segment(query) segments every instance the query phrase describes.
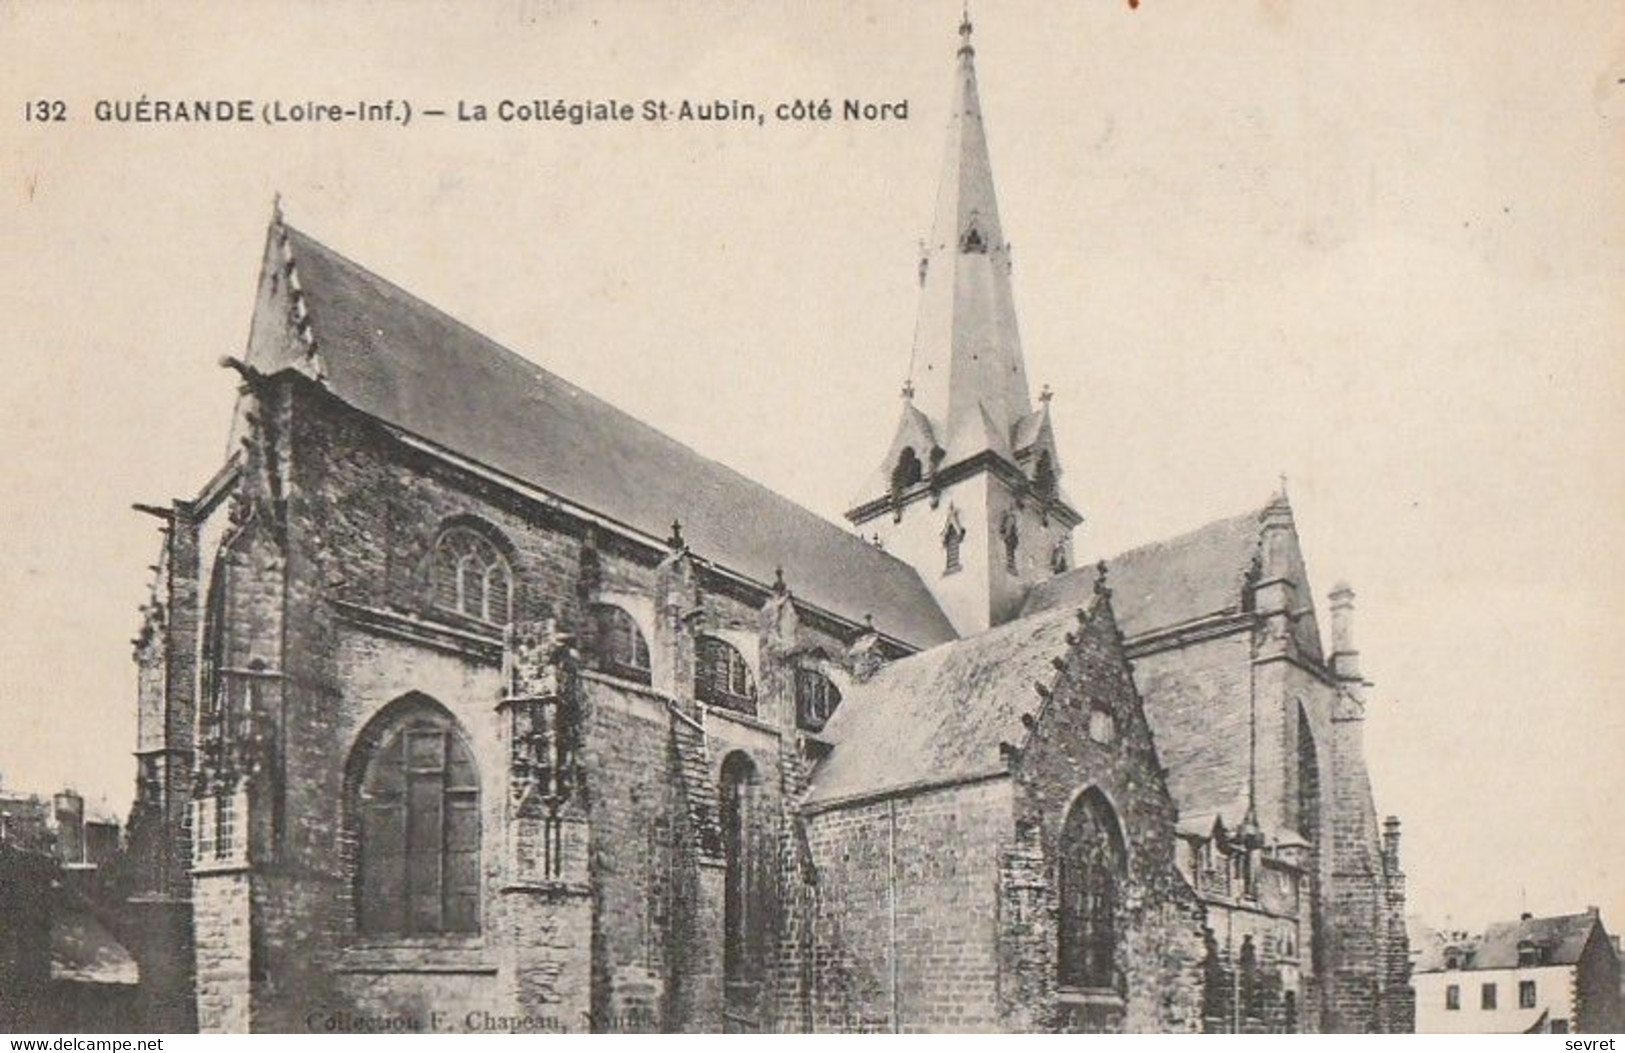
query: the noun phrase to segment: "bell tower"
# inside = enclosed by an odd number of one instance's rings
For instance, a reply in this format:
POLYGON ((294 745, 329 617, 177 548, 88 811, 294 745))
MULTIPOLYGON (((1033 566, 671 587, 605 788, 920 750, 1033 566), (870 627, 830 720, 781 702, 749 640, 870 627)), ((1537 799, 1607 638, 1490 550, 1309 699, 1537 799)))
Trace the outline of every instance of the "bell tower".
POLYGON ((917 568, 960 635, 977 632, 1015 616, 1029 587, 1072 565, 1071 532, 1082 520, 1062 491, 1046 388, 1034 408, 1024 364, 1012 294, 1010 249, 1000 221, 977 87, 969 17, 960 24, 952 110, 932 233, 919 258, 920 304, 908 378, 903 386, 901 416, 885 459, 854 501, 847 517, 859 530, 917 568))

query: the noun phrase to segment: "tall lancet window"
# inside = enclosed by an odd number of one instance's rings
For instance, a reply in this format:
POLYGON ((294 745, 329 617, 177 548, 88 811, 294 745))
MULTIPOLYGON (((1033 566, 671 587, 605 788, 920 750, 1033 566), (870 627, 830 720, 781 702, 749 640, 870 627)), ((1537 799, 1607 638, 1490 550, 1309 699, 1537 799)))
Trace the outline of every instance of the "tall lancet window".
POLYGON ((725 984, 733 995, 738 987, 756 984, 760 973, 760 942, 755 935, 760 929, 760 898, 755 875, 759 868, 752 833, 758 777, 756 766, 745 752, 735 750, 723 760, 720 784, 720 818, 724 855, 724 918, 723 967, 725 984))
POLYGON ((1126 868, 1126 852, 1114 810, 1100 791, 1091 787, 1078 797, 1067 813, 1060 837, 1059 866, 1058 985, 1070 989, 1119 989, 1119 975, 1116 964, 1120 889, 1126 868))

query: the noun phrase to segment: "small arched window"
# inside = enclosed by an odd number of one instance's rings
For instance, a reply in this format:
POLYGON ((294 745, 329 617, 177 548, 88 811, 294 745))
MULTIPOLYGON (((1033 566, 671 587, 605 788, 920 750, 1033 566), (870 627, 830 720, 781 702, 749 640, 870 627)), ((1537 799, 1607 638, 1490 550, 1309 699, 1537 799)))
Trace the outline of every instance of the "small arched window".
POLYGON ((362 934, 413 935, 478 932, 480 925, 480 841, 479 784, 473 756, 452 715, 427 697, 413 695, 391 704, 363 732, 350 762, 348 795, 357 855, 354 886, 357 925, 362 934))
POLYGON ((433 559, 433 590, 436 606, 453 613, 494 625, 506 625, 511 619, 512 576, 507 561, 492 542, 480 533, 467 527, 453 527, 443 532, 436 541, 433 559))
POLYGON ((1059 881, 1060 900, 1058 964, 1058 986, 1071 989, 1118 989, 1120 975, 1116 965, 1118 913, 1121 883, 1126 871, 1126 854, 1116 816, 1105 796, 1092 787, 1077 798, 1067 813, 1060 836, 1059 881))
POLYGON ((741 653, 732 645, 716 637, 702 635, 697 642, 695 681, 695 696, 702 702, 754 716, 756 709, 756 687, 751 669, 741 653))
POLYGON ((956 509, 950 507, 942 535, 945 559, 944 566, 944 574, 952 574, 962 570, 961 549, 966 532, 961 523, 956 509))
POLYGON ((592 609, 595 633, 595 647, 597 668, 603 673, 643 684, 651 684, 651 666, 649 649, 644 635, 631 615, 620 607, 610 604, 596 604, 592 609))
POLYGON ((923 466, 913 446, 906 446, 900 453, 892 474, 892 489, 897 493, 920 482, 923 477, 923 466))
POLYGON ((796 693, 798 726, 805 730, 816 732, 821 729, 841 702, 841 693, 830 678, 817 670, 803 668, 796 671, 796 693))

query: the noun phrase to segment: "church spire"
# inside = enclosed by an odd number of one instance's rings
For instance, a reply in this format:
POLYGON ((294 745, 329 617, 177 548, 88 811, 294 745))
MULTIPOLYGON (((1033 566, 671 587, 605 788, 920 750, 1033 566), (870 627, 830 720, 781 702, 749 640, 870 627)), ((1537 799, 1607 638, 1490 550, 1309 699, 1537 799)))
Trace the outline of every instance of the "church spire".
POLYGON ((953 101, 932 233, 921 260, 923 282, 909 379, 916 391, 916 406, 930 419, 948 465, 991 449, 1009 458, 1016 425, 1032 411, 1011 290, 1009 245, 1005 240, 998 209, 977 84, 969 13, 960 24, 953 101))

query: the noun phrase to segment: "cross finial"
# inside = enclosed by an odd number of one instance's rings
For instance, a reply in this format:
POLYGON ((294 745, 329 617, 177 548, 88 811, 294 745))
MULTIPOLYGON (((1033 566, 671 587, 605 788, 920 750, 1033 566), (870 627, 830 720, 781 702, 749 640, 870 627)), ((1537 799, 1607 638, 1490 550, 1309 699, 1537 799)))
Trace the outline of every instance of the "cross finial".
POLYGON ((904 400, 912 400, 915 394, 915 390, 911 379, 905 381, 901 389, 901 395, 904 400))
POLYGON ((972 47, 970 42, 973 26, 968 13, 968 1, 962 8, 962 19, 958 30, 962 41, 960 49, 960 54, 970 54, 972 47))
POLYGON ((787 592, 787 586, 785 580, 783 567, 780 565, 775 568, 775 578, 773 589, 776 594, 782 596, 787 592))
POLYGON ((686 548, 686 543, 682 535, 682 528, 679 520, 674 519, 671 525, 671 534, 667 541, 669 547, 674 551, 680 551, 686 548))
POLYGON ((1046 405, 1052 401, 1054 393, 1050 385, 1046 383, 1042 387, 1039 397, 1040 401, 1046 405))
POLYGON ((282 205, 282 196, 278 190, 273 195, 272 223, 278 227, 284 224, 284 217, 282 205))

